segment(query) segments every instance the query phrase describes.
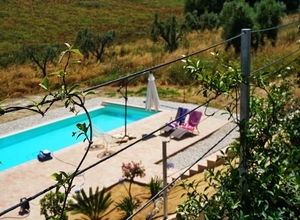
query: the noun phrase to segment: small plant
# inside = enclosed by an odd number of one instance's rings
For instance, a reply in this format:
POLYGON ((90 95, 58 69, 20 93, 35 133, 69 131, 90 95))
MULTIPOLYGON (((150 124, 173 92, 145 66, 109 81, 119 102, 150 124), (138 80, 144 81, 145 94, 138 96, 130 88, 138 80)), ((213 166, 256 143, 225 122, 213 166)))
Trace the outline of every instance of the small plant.
POLYGON ((128 164, 123 163, 121 169, 122 167, 122 177, 129 180, 129 190, 128 188, 129 197, 132 198, 131 191, 131 186, 133 182, 135 177, 139 177, 143 178, 146 174, 145 173, 145 168, 141 165, 141 161, 140 163, 133 162, 133 161, 130 163, 126 163, 128 164))
MULTIPOLYGON (((54 193, 55 192, 50 191, 49 193, 45 194, 45 195, 40 201, 40 207, 41 205, 40 214, 43 215, 44 215, 46 220, 55 219, 59 219, 60 216, 61 218, 61 213, 63 209, 63 205, 65 197, 65 194, 60 192, 59 191, 54 193)), ((66 220, 69 218, 68 217, 65 210, 64 212, 61 219, 62 220, 66 220)), ((67 210, 69 207, 71 203, 72 205, 72 201, 70 199, 67 203, 66 208, 67 210)))
POLYGON ((112 203, 113 201, 111 198, 111 194, 110 192, 106 193, 106 189, 104 187, 100 192, 98 186, 94 194, 91 187, 89 189, 89 195, 88 197, 84 190, 82 190, 77 194, 73 196, 73 197, 77 203, 72 204, 70 205, 70 209, 72 214, 79 214, 79 213, 83 214, 87 216, 92 220, 100 220, 105 212, 112 203))
POLYGON ((116 203, 116 207, 120 210, 124 212, 125 212, 125 218, 131 216, 138 205, 138 201, 132 197, 131 191, 131 187, 135 177, 141 177, 141 178, 145 176, 145 169, 141 164, 141 162, 137 163, 132 161, 133 162, 127 163, 123 163, 121 167, 122 171, 122 178, 118 180, 120 184, 123 184, 125 179, 129 180, 129 186, 128 190, 124 184, 124 186, 128 192, 128 196, 124 196, 122 200, 116 203))
POLYGON ((120 201, 116 203, 116 207, 120 210, 124 212, 125 214, 124 218, 126 219, 133 214, 134 210, 138 207, 138 202, 132 198, 127 196, 124 196, 120 201))
POLYGON ((152 176, 150 182, 145 186, 148 188, 149 188, 151 194, 151 198, 152 198, 159 193, 159 192, 162 188, 163 184, 163 182, 162 178, 161 178, 157 176, 153 177, 152 176))

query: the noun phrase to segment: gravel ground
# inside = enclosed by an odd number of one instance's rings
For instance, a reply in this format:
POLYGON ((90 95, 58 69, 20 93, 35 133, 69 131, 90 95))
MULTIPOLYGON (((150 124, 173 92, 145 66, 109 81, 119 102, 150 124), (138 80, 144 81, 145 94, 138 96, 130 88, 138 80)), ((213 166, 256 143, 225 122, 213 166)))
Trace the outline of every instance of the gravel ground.
MULTIPOLYGON (((217 143, 221 139, 231 130, 236 126, 232 123, 228 123, 228 124, 224 126, 205 139, 189 147, 183 151, 175 155, 168 159, 168 162, 172 162, 177 169, 183 169, 187 167, 204 155, 209 149, 210 151, 208 155, 217 151, 227 146, 236 138, 239 136, 237 129, 230 133, 223 141, 218 144, 217 143), (211 149, 214 145, 215 147, 211 149)), ((21 118, 20 119, 0 124, 0 136, 5 135, 42 124, 46 123, 55 119, 73 115, 73 113, 68 112, 68 109, 62 108, 56 108, 47 112, 47 113, 43 118, 39 115, 34 115, 21 118)), ((100 98, 94 98, 86 101, 86 108, 91 109, 100 106, 103 101, 108 101, 112 102, 125 103, 123 98, 116 99, 106 98, 98 97, 100 98)), ((186 103, 179 103, 167 101, 161 101, 161 109, 172 109, 176 110, 178 106, 186 107, 190 109, 197 107, 197 105, 190 104, 186 103)), ((214 113, 213 117, 215 117, 227 120, 228 116, 222 111, 212 108, 206 108, 201 107, 200 110, 208 115, 210 115, 214 113)), ((145 106, 144 102, 146 98, 133 97, 135 98, 129 97, 128 100, 128 105, 145 106)), ((10 114, 16 114, 14 113, 9 113, 0 117, 10 117, 10 114)))

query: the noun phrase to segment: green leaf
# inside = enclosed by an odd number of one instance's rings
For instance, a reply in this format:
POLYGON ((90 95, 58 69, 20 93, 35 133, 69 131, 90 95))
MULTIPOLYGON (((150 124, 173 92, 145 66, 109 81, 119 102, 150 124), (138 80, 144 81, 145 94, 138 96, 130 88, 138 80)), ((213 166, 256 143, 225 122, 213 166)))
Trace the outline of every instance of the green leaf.
POLYGON ((81 95, 83 93, 79 91, 76 91, 71 94, 77 95, 81 95))
POLYGON ((73 93, 71 92, 80 86, 81 85, 77 84, 75 84, 69 89, 69 93, 73 93))
POLYGON ((83 56, 79 50, 80 49, 73 49, 69 50, 69 51, 78 55, 83 56))
POLYGON ((90 91, 85 94, 86 95, 94 95, 96 93, 92 91, 90 91))
POLYGON ((69 105, 70 103, 70 101, 71 100, 67 99, 64 104, 65 106, 66 109, 69 105))
POLYGON ((60 77, 64 75, 64 71, 63 70, 60 70, 56 71, 50 74, 51 75, 53 75, 60 76, 60 77))
POLYGON ((64 50, 66 51, 62 51, 59 58, 58 63, 60 63, 63 57, 69 50, 64 50))
POLYGON ((42 82, 42 83, 39 84, 42 88, 48 91, 49 91, 49 79, 46 75, 46 78, 45 76, 42 82))
POLYGON ((57 181, 58 180, 61 178, 61 175, 57 173, 53 173, 51 176, 51 178, 57 181))

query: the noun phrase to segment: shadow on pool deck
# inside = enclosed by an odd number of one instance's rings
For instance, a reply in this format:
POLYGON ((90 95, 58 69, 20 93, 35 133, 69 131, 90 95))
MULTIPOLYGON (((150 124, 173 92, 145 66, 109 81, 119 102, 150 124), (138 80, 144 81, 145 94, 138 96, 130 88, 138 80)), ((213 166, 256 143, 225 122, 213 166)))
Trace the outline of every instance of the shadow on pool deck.
MULTIPOLYGON (((137 137, 128 142, 109 148, 109 152, 114 152, 116 155, 110 158, 106 157, 99 158, 96 156, 105 150, 100 148, 97 150, 89 151, 87 157, 82 166, 81 170, 90 166, 94 167, 81 175, 75 178, 74 183, 76 185, 72 192, 79 186, 83 185, 84 190, 90 187, 108 187, 117 182, 122 175, 121 166, 123 162, 127 163, 133 161, 137 162, 141 161, 146 169, 146 177, 142 179, 136 179, 147 184, 152 176, 162 176, 162 166, 157 164, 162 158, 162 142, 170 139, 166 134, 160 134, 159 131, 145 140, 141 140, 143 135, 151 133, 170 120, 168 119, 174 116, 176 110, 163 110, 152 116, 131 124, 127 125, 127 130, 131 135, 137 137), (96 166, 92 166, 101 160, 105 160, 96 166)), ((55 183, 50 177, 53 173, 61 171, 71 172, 75 170, 76 166, 79 162, 84 154, 87 143, 80 143, 53 153, 53 159, 42 163, 37 160, 32 161, 10 169, 0 173, 1 191, 0 212, 1 212, 19 203, 21 197, 32 197, 37 193, 42 191, 55 183)), ((180 140, 172 140, 167 143, 167 155, 169 156, 181 151, 187 147, 211 134, 229 122, 225 120, 219 119, 212 117, 209 118, 203 117, 199 125, 200 135, 188 136, 180 140)), ((44 196, 40 196, 30 202, 31 210, 29 216, 25 218, 34 220, 43 219, 40 214, 39 200, 44 196)), ((0 217, 1 218, 19 218, 19 208, 18 208, 0 217)), ((124 133, 124 126, 109 133, 112 134, 124 133)), ((179 171, 171 169, 174 173, 179 171)), ((172 176, 172 173, 167 174, 172 176)))

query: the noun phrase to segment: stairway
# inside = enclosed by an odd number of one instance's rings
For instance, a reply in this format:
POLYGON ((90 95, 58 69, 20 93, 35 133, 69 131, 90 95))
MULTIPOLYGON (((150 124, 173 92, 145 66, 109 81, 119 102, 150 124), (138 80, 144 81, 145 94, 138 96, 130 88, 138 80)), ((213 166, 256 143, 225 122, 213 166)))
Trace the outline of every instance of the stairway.
MULTIPOLYGON (((224 162, 223 156, 220 151, 218 151, 208 156, 202 160, 200 161, 192 167, 185 173, 181 176, 181 178, 182 180, 190 177, 196 174, 203 172, 207 169, 216 167, 222 165, 224 162)), ((221 150, 224 152, 226 151, 226 148, 221 150)))

